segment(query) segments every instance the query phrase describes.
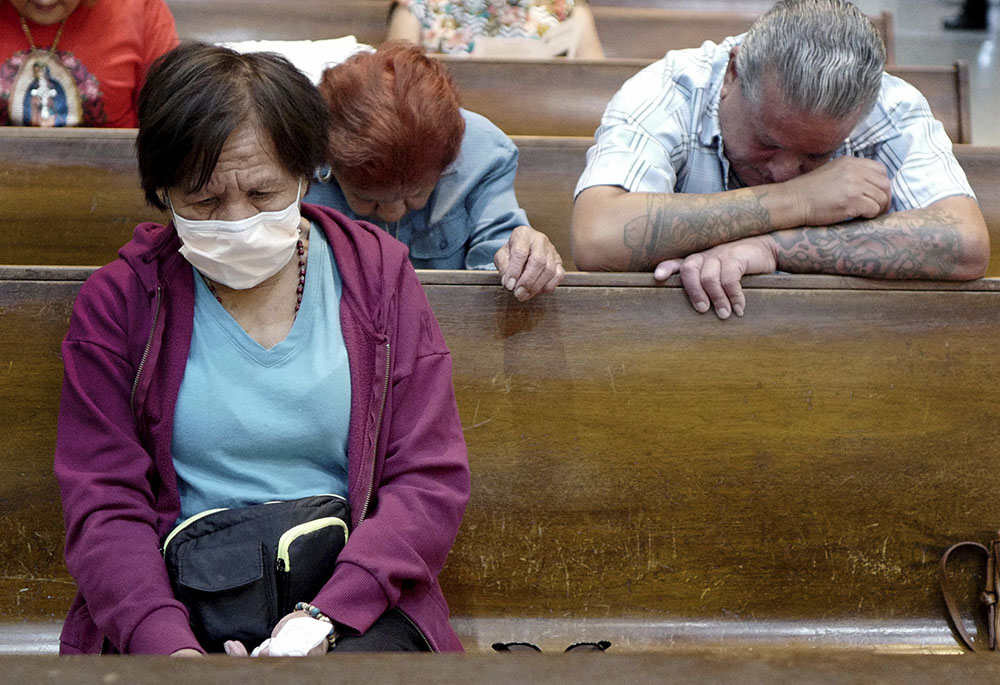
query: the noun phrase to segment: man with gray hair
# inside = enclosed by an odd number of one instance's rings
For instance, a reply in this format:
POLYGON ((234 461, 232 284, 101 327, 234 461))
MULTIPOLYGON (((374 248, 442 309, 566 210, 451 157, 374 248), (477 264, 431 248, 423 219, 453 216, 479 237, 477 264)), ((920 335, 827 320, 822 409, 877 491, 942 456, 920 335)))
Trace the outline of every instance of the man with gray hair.
POLYGON ((744 314, 745 299, 740 282, 742 275, 777 271, 844 274, 879 278, 968 280, 983 276, 989 259, 989 236, 973 192, 952 153, 951 143, 918 90, 884 72, 885 49, 873 23, 846 0, 780 0, 743 35, 691 49, 673 51, 626 82, 607 107, 576 192, 572 229, 575 262, 581 270, 653 270, 658 281, 678 272, 694 308, 703 313, 713 307, 720 318, 744 314))

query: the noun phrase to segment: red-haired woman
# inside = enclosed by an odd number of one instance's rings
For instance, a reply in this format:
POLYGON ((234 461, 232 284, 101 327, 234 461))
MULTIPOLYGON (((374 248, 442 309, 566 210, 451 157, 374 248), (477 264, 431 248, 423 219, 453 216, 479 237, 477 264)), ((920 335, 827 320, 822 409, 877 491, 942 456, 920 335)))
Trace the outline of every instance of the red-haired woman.
POLYGON ((425 56, 418 46, 394 40, 373 53, 360 53, 324 73, 320 87, 332 115, 328 156, 329 170, 312 187, 304 200, 338 209, 352 218, 368 219, 410 247, 410 260, 416 268, 449 269, 498 269, 503 285, 522 301, 555 288, 565 277, 561 259, 546 235, 529 227, 524 211, 518 206, 513 186, 518 152, 510 139, 484 117, 461 109, 453 82, 443 66, 425 56))

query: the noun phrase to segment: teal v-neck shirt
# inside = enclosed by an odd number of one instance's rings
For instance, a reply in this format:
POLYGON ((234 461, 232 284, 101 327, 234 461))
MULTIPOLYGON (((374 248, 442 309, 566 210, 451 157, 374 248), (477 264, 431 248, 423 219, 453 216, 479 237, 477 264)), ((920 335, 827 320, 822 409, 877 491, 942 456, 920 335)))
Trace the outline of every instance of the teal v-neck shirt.
POLYGON ((181 520, 209 508, 238 506, 326 493, 347 496, 347 444, 350 408, 350 378, 347 355, 339 317, 342 284, 331 249, 321 229, 312 226, 303 302, 287 338, 268 350, 252 339, 220 304, 195 271, 195 313, 191 347, 176 406, 172 450, 181 502, 181 520))

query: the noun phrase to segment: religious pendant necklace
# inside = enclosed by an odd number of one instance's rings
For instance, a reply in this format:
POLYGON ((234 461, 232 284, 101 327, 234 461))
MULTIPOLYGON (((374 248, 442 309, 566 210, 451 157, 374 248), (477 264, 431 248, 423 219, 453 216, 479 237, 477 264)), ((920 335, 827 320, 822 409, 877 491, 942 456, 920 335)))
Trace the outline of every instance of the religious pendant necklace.
MULTIPOLYGON (((302 240, 297 240, 298 267, 299 273, 296 294, 296 300, 293 319, 296 317, 300 309, 303 295, 306 273, 305 248, 302 240)), ((222 300, 215 288, 211 280, 201 274, 203 280, 206 285, 217 301, 222 305, 222 300)))
POLYGON ((11 123, 16 125, 50 127, 80 125, 82 117, 82 104, 76 81, 71 73, 58 58, 56 50, 68 17, 61 22, 51 46, 47 49, 39 49, 36 45, 25 18, 20 15, 20 24, 31 49, 16 73, 10 93, 9 110, 11 123))

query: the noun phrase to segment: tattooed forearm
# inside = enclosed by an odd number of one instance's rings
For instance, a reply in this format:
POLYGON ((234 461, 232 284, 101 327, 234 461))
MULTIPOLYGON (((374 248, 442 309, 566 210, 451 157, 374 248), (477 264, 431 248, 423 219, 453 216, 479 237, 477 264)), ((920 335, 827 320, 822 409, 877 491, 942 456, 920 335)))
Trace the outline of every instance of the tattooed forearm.
POLYGON ((772 236, 780 247, 778 269, 799 273, 827 273, 889 279, 952 279, 963 254, 963 241, 959 217, 945 210, 934 207, 886 215, 873 220, 858 220, 830 227, 806 228, 774 232, 772 236))
POLYGON ((766 193, 759 191, 750 191, 735 199, 731 195, 721 202, 718 195, 676 195, 651 193, 647 195, 646 213, 624 223, 623 243, 631 253, 629 271, 647 270, 660 261, 674 257, 682 257, 713 246, 753 235, 758 235, 773 230, 770 213, 762 203, 766 193))

